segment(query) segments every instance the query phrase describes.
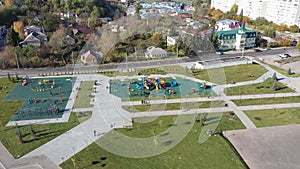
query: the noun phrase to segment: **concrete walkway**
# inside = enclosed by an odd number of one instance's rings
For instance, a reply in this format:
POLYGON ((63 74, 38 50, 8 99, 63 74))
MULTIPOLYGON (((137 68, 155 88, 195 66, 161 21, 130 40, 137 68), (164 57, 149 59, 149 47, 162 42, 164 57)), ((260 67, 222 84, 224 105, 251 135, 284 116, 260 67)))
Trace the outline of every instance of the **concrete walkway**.
MULTIPOLYGON (((122 128, 126 125, 132 125, 130 118, 129 113, 125 111, 121 108, 121 99, 111 95, 106 87, 110 79, 101 75, 96 75, 92 77, 86 76, 81 76, 77 79, 81 81, 98 80, 100 84, 97 87, 97 92, 95 95, 95 101, 97 104, 92 109, 92 116, 91 118, 72 129, 47 143, 27 154, 22 158, 24 158, 42 155, 45 155, 53 162, 58 165, 71 157, 95 141, 100 137, 114 128, 122 128)), ((80 111, 85 110, 90 111, 89 107, 88 109, 76 109, 80 111)))
MULTIPOLYGON (((92 111, 92 117, 79 125, 29 153, 19 160, 33 159, 37 157, 41 158, 43 157, 50 160, 50 165, 54 163, 54 168, 77 153, 114 128, 121 128, 132 125, 130 118, 148 116, 170 115, 187 114, 193 114, 196 112, 207 112, 205 113, 232 111, 237 115, 245 126, 249 129, 256 128, 252 121, 244 114, 243 110, 267 109, 286 107, 300 107, 300 103, 268 105, 248 106, 237 106, 231 101, 237 99, 262 98, 280 97, 299 96, 300 88, 291 84, 291 78, 287 78, 277 72, 277 77, 284 79, 281 81, 296 89, 297 93, 270 94, 260 95, 226 96, 223 92, 224 88, 235 86, 252 84, 261 82, 267 78, 271 77, 274 71, 266 65, 261 64, 267 68, 268 72, 263 75, 259 78, 253 81, 243 82, 232 85, 221 85, 213 88, 213 90, 220 96, 212 98, 194 98, 184 99, 185 102, 190 101, 205 101, 224 100, 228 105, 228 107, 202 109, 180 110, 154 112, 134 113, 130 113, 122 109, 121 105, 137 105, 141 102, 130 102, 122 103, 120 98, 117 97, 110 94, 107 88, 110 78, 100 75, 79 75, 77 79, 79 81, 83 81, 98 80, 100 85, 97 86, 96 90, 98 91, 95 95, 95 104, 93 108, 81 109, 75 109, 75 111, 92 111)), ((2 153, 1 146, 0 144, 0 151, 1 155, 0 160, 0 168, 4 161, 15 161, 17 160, 9 159, 9 154, 2 153)), ((163 100, 169 103, 178 102, 182 102, 182 99, 172 99, 168 100, 163 100)), ((203 81, 191 77, 187 77, 188 79, 201 82, 203 81)), ((151 103, 156 104, 161 102, 161 100, 152 100, 151 103)), ((71 99, 75 100, 76 95, 72 95, 71 99)), ((120 77, 124 79, 131 78, 125 76, 126 77, 120 77)), ((177 76, 181 77, 183 75, 173 75, 170 76, 177 76)))
MULTIPOLYGON (((272 94, 266 94, 248 95, 244 95, 226 96, 227 101, 228 100, 235 100, 254 99, 272 98, 281 97, 291 97, 300 96, 300 93, 276 93, 272 94)), ((208 98, 206 97, 188 98, 169 99, 163 100, 151 100, 151 104, 159 104, 176 103, 195 102, 215 101, 222 101, 222 98, 218 96, 214 97, 210 97, 208 98)), ((128 101, 124 102, 121 102, 122 106, 141 105, 142 105, 141 101, 128 101)))

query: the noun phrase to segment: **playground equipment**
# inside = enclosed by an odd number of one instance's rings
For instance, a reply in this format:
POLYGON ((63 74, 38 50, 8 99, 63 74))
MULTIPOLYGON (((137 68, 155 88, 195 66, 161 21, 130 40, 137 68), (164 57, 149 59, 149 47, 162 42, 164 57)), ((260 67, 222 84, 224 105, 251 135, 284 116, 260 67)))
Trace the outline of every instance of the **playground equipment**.
POLYGON ((26 86, 28 82, 28 78, 23 78, 21 81, 21 85, 24 86, 26 86))
POLYGON ((199 85, 199 89, 205 90, 207 86, 208 86, 206 81, 203 81, 202 84, 199 85))
POLYGON ((48 79, 44 79, 43 82, 45 83, 49 83, 51 81, 48 79))
POLYGON ((157 82, 155 84, 156 90, 159 90, 159 86, 157 82))
POLYGON ((48 90, 51 90, 55 88, 55 81, 51 81, 48 79, 41 79, 43 80, 39 81, 37 86, 35 86, 31 85, 33 86, 32 89, 33 91, 40 92, 44 92, 48 90))
POLYGON ((171 83, 171 87, 175 87, 179 85, 178 84, 177 81, 173 80, 171 83))
POLYGON ((143 87, 141 83, 136 83, 136 89, 140 89, 139 90, 143 89, 143 87))
POLYGON ((144 87, 149 90, 150 88, 147 81, 145 79, 144 83, 144 87))

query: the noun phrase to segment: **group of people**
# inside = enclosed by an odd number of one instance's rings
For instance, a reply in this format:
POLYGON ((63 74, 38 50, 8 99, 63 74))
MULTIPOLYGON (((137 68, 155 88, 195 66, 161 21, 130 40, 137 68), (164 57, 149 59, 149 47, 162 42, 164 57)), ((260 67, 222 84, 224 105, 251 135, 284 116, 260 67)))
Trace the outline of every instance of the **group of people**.
POLYGON ((150 100, 141 100, 141 104, 150 104, 150 100))

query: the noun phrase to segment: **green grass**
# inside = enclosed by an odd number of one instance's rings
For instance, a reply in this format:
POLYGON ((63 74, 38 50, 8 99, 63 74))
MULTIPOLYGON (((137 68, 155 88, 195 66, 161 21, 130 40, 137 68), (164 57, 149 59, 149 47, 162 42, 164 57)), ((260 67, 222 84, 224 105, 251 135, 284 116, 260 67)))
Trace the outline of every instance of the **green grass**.
POLYGON ((100 74, 110 77, 115 77, 117 73, 118 72, 110 71, 105 71, 97 73, 100 74))
MULTIPOLYGON (((258 61, 263 63, 264 64, 268 65, 269 66, 276 71, 286 76, 291 77, 300 77, 300 74, 293 74, 289 75, 287 70, 283 69, 271 64, 269 64, 265 62, 258 60, 258 61)), ((293 70, 292 71, 293 73, 293 70)))
POLYGON ((295 92, 292 89, 279 82, 277 82, 277 86, 280 88, 275 91, 273 90, 273 86, 274 82, 270 77, 263 82, 261 83, 248 85, 235 87, 226 88, 225 90, 225 94, 228 95, 238 95, 257 94, 265 94, 278 93, 282 93, 295 92))
POLYGON ((137 72, 125 73, 126 74, 118 73, 116 74, 121 75, 136 75, 140 74, 148 76, 148 75, 153 74, 159 74, 163 75, 168 74, 180 74, 211 82, 218 83, 216 84, 221 84, 233 82, 238 82, 254 80, 258 78, 262 75, 268 71, 264 68, 264 67, 257 64, 247 64, 245 65, 239 65, 226 67, 222 68, 203 70, 194 70, 194 72, 187 68, 176 65, 172 66, 166 66, 149 68, 137 69, 137 72), (220 77, 224 77, 225 78, 220 78, 220 77))
POLYGON ((224 107, 224 102, 214 101, 215 102, 206 101, 204 102, 194 102, 178 103, 174 103, 156 104, 136 105, 132 106, 122 106, 122 108, 130 112, 140 112, 155 111, 172 110, 191 109, 205 108, 214 107, 224 107))
POLYGON ((279 97, 269 98, 253 99, 249 99, 233 100, 234 103, 238 106, 243 106, 254 105, 271 104, 275 104, 292 103, 299 103, 300 101, 300 96, 297 96, 293 97, 279 97))
POLYGON ((33 129, 37 132, 35 137, 31 136, 29 126, 19 126, 22 133, 24 142, 26 142, 22 144, 20 143, 16 134, 16 127, 7 127, 5 126, 23 103, 23 100, 17 101, 6 101, 2 100, 12 89, 16 84, 18 82, 11 82, 6 78, 0 78, 0 86, 6 86, 7 88, 0 91, 0 140, 2 143, 10 152, 15 158, 22 156, 31 151, 35 149, 56 137, 61 134, 74 127, 91 116, 89 113, 85 114, 86 113, 72 113, 70 117, 69 122, 65 123, 41 124, 33 124, 33 129))
POLYGON ((154 100, 169 99, 173 99, 188 98, 209 97, 216 96, 216 94, 198 94, 200 95, 193 94, 189 94, 187 95, 180 95, 166 96, 166 98, 158 97, 137 97, 125 98, 121 98, 121 99, 123 102, 128 101, 133 101, 150 100, 154 100))
MULTIPOLYGON (((92 144, 73 157, 75 159, 77 168, 102 168, 102 167, 110 169, 125 168, 144 168, 151 169, 187 168, 191 169, 202 168, 208 168, 237 169, 235 168, 243 169, 247 167, 240 158, 227 140, 218 134, 209 138, 206 142, 199 144, 198 139, 202 128, 199 123, 195 123, 190 131, 184 139, 180 143, 170 150, 162 154, 156 156, 145 158, 128 158, 119 156, 111 153, 105 150, 95 143, 92 144)), ((153 136, 153 130, 158 135, 168 129, 170 125, 174 123, 176 116, 166 116, 160 117, 153 121, 148 123, 138 123, 148 118, 141 118, 135 119, 134 128, 130 129, 117 129, 117 131, 128 136, 141 138, 151 136, 153 136)), ((233 129, 243 129, 244 127, 235 115, 230 115, 229 113, 225 113, 221 120, 217 130, 218 132, 222 129, 226 130, 233 129), (230 119, 236 119, 234 120, 228 120, 230 119)), ((74 167, 71 160, 69 159, 60 166, 65 169, 70 169, 74 167)), ((102 137, 99 141, 101 142, 102 137)))
POLYGON ((90 94, 93 92, 93 87, 94 81, 82 81, 80 85, 80 89, 78 91, 77 97, 75 101, 74 108, 89 108, 93 106, 90 104, 91 100, 91 98, 93 98, 94 97, 90 94))
POLYGON ((254 123, 257 127, 277 126, 282 125, 295 124, 299 124, 300 122, 300 108, 284 108, 282 109, 277 109, 261 110, 249 111, 245 111, 245 112, 247 115, 254 123))
POLYGON ((0 127, 2 128, 6 128, 3 126, 5 126, 15 113, 23 103, 24 101, 21 100, 17 101, 7 101, 2 99, 13 89, 17 82, 12 82, 7 79, 9 78, 1 78, 0 81, 0 86, 5 86, 8 88, 0 90, 0 127))
POLYGON ((29 126, 19 126, 20 129, 23 136, 23 139, 24 143, 22 144, 20 143, 16 134, 16 127, 1 127, 0 132, 1 133, 0 140, 13 156, 16 158, 20 157, 39 147, 44 144, 67 131, 76 126, 81 122, 87 119, 92 115, 89 114, 75 113, 71 113, 71 115, 69 121, 65 123, 38 124, 33 124, 32 126, 35 131, 36 131, 36 135, 34 138, 31 134, 29 126))
POLYGON ((280 60, 281 62, 281 63, 285 64, 295 62, 300 61, 300 56, 295 56, 297 57, 293 57, 280 60))
POLYGON ((174 73, 181 74, 203 80, 220 84, 235 82, 240 82, 254 80, 258 78, 268 71, 263 66, 256 64, 246 64, 244 65, 239 65, 213 69, 203 70, 196 70, 192 73, 193 72, 189 69, 183 67, 177 66, 168 66, 160 68, 161 70, 166 72, 169 73, 174 73))

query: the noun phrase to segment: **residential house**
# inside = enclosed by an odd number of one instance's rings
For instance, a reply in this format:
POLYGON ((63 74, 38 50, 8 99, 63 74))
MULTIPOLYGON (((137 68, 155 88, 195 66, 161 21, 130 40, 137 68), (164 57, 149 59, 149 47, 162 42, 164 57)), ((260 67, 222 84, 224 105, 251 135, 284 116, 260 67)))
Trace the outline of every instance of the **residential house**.
POLYGON ((47 36, 44 34, 40 32, 33 32, 29 34, 24 40, 25 41, 20 42, 20 45, 23 47, 27 47, 25 46, 31 45, 39 47, 43 44, 45 44, 47 41, 47 36))
POLYGON ((243 22, 239 21, 228 19, 223 19, 225 20, 220 20, 216 22, 215 27, 216 31, 224 31, 229 30, 236 29, 240 27, 241 27, 242 23, 243 22))
POLYGON ((145 57, 148 58, 154 58, 167 57, 168 55, 167 51, 163 50, 162 48, 158 48, 151 46, 152 47, 148 47, 145 53, 145 57))
POLYGON ((63 37, 62 36, 63 47, 74 45, 76 43, 75 39, 70 36, 71 35, 67 35, 63 37))
POLYGON ((81 55, 81 57, 80 57, 82 62, 87 64, 90 63, 100 63, 103 57, 103 56, 100 52, 96 52, 91 50, 88 50, 88 51, 81 55))
POLYGON ((216 33, 219 40, 221 44, 220 49, 223 50, 241 49, 245 49, 252 48, 255 46, 256 32, 252 30, 248 29, 245 28, 245 24, 242 24, 241 28, 223 31, 217 31, 216 33))
POLYGON ((179 36, 174 37, 168 36, 167 37, 167 46, 176 45, 177 42, 179 38, 179 36))
POLYGON ((66 19, 70 19, 74 17, 76 15, 73 13, 68 11, 67 13, 61 13, 60 16, 61 14, 61 19, 68 18, 66 19))
POLYGON ((32 25, 30 26, 26 26, 24 29, 24 35, 27 36, 32 33, 35 32, 39 32, 44 33, 44 32, 43 28, 39 26, 32 25))
POLYGON ((89 28, 88 26, 84 24, 79 24, 81 25, 74 25, 73 28, 73 33, 74 35, 83 34, 91 34, 93 33, 93 29, 89 28))
POLYGON ((5 26, 0 26, 0 50, 5 47, 6 43, 6 37, 7 31, 5 26))

